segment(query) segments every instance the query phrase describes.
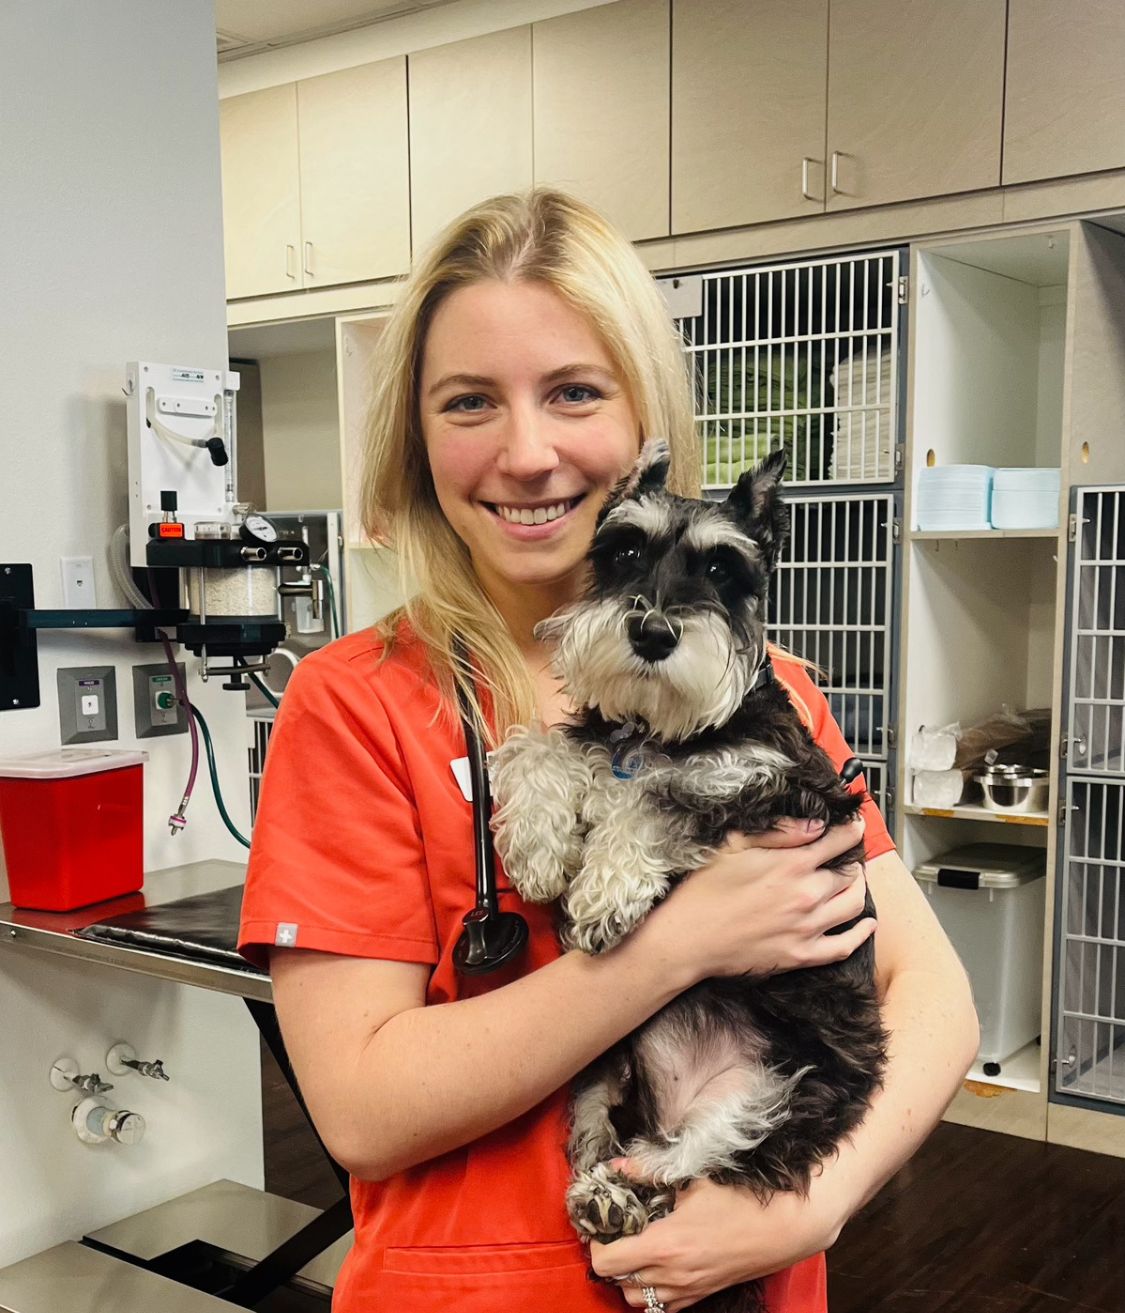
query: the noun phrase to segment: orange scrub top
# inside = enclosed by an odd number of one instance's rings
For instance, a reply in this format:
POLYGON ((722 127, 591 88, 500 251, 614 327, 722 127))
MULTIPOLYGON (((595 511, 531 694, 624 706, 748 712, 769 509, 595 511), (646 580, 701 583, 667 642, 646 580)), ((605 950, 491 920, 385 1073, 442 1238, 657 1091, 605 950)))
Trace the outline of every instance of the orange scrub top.
MULTIPOLYGON (((476 895, 471 805, 461 792, 450 763, 467 755, 460 724, 447 716, 435 719, 439 701, 419 643, 406 635, 381 665, 381 641, 368 631, 338 640, 303 660, 291 678, 270 740, 243 903, 239 950, 251 961, 265 966, 270 945, 286 945, 345 955, 425 963, 433 967, 425 1001, 435 1005, 490 990, 559 956, 550 906, 524 904, 499 873, 500 906, 520 912, 529 922, 529 947, 516 963, 485 977, 461 978, 452 965, 452 950, 476 895)), ((461 1313, 590 1313, 627 1308, 618 1288, 588 1280, 588 1250, 577 1240, 566 1215, 567 1090, 563 1088, 513 1122, 484 1137, 380 1182, 351 1179, 356 1241, 340 1273, 333 1303, 335 1313, 431 1313, 438 1307, 461 1313)), ((821 1254, 766 1280, 769 1313, 825 1313, 825 1260, 821 1254)), ((851 755, 821 693, 798 664, 777 660, 774 667, 821 745, 838 764, 851 755)), ((871 802, 865 806, 867 851, 872 857, 893 847, 879 812, 871 802)))

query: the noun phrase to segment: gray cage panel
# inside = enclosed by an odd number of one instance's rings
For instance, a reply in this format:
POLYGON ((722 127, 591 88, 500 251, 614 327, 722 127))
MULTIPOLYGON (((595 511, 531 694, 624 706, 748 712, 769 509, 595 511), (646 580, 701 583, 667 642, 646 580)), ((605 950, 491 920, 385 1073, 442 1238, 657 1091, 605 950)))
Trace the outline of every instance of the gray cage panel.
POLYGON ((1061 915, 1060 988, 1056 1089, 1061 1092, 1125 1104, 1125 899, 1122 895, 1123 820, 1125 816, 1125 782, 1071 778, 1067 791, 1066 874, 1061 915))
POLYGON ((772 582, 769 608, 771 638, 782 647, 814 663, 824 674, 820 681, 848 744, 860 758, 886 760, 893 646, 893 536, 894 500, 890 494, 858 497, 788 498, 793 523, 789 540, 772 582))
POLYGON ((1078 489, 1067 626, 1070 637, 1066 709, 1065 822, 1060 844, 1060 883, 1057 905, 1055 1091, 1125 1106, 1125 804, 1125 488, 1078 489))
POLYGON ((894 481, 898 405, 899 251, 702 274, 702 313, 677 320, 693 370, 704 489, 730 488, 743 470, 770 451, 782 447, 788 455, 790 484, 825 482, 877 483, 894 481))
POLYGON ((867 791, 875 803, 883 817, 889 821, 888 776, 888 762, 870 759, 863 759, 863 765, 867 791))
POLYGON ((1125 542, 1125 495, 1118 489, 1083 490, 1078 499, 1074 598, 1076 612, 1072 629, 1071 672, 1072 706, 1069 767, 1072 772, 1122 774, 1125 770, 1125 542))

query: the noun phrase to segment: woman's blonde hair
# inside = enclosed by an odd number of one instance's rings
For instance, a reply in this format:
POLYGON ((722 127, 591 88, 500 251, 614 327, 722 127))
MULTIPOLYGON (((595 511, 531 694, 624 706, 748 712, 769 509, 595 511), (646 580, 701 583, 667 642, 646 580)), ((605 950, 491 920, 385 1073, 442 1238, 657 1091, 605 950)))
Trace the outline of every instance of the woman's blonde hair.
POLYGON ((672 446, 671 490, 685 496, 698 496, 699 474, 690 377, 680 340, 653 279, 628 241, 592 208, 560 191, 540 188, 521 195, 502 195, 477 205, 453 222, 419 259, 378 342, 362 484, 363 526, 370 537, 395 549, 407 602, 378 625, 388 649, 403 618, 425 645, 447 709, 453 710, 458 685, 480 715, 476 683, 488 689, 493 708, 492 725, 480 716, 493 743, 513 724, 531 722, 539 715, 534 687, 516 642, 479 583, 468 552, 442 513, 432 482, 419 415, 418 392, 425 339, 437 308, 455 289, 488 280, 537 283, 550 288, 591 324, 623 379, 641 424, 640 439, 662 435, 672 446), (474 670, 469 672, 455 650, 458 635, 472 655, 474 670))

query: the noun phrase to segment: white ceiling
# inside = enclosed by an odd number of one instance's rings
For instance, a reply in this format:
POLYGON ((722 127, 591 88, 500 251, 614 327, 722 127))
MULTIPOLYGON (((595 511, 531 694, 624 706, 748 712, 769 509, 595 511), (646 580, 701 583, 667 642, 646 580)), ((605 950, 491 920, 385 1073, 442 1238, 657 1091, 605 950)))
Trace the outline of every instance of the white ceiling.
POLYGON ((219 60, 228 60, 353 29, 456 1, 452 0, 315 0, 314 4, 306 0, 214 0, 219 60))

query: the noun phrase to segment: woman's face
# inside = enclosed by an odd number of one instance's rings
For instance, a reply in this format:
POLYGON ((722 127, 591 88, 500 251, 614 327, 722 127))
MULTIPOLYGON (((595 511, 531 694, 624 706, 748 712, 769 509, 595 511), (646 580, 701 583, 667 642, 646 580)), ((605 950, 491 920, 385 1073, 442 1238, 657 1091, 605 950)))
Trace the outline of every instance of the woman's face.
POLYGON ((639 422, 625 385, 589 323, 549 288, 539 283, 486 281, 455 290, 435 312, 424 346, 418 406, 435 490, 446 519, 467 546, 482 585, 500 607, 524 593, 550 602, 548 610, 574 594, 600 507, 610 489, 635 461, 641 443, 639 422))

